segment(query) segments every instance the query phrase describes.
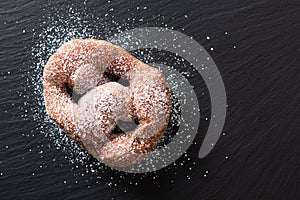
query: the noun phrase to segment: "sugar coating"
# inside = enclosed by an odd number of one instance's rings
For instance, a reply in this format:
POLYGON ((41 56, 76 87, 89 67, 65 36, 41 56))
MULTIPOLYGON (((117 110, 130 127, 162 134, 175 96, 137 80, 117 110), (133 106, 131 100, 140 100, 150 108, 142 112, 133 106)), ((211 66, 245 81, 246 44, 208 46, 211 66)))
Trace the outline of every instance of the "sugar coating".
POLYGON ((44 69, 43 75, 44 81, 44 96, 46 109, 48 114, 58 125, 67 134, 76 141, 93 156, 105 164, 110 166, 125 167, 136 163, 144 158, 146 154, 153 150, 163 135, 167 127, 171 111, 171 95, 169 86, 163 74, 158 70, 138 60, 123 49, 103 40, 87 39, 77 39, 66 43, 57 50, 49 59, 44 69), (138 120, 139 124, 135 130, 124 133, 112 134, 112 130, 116 127, 117 120, 129 121, 138 120), (111 82, 106 73, 112 74, 120 78, 128 80, 130 85, 126 87, 116 82, 111 82), (73 92, 82 96, 76 104, 68 93, 66 85, 73 90, 73 92))

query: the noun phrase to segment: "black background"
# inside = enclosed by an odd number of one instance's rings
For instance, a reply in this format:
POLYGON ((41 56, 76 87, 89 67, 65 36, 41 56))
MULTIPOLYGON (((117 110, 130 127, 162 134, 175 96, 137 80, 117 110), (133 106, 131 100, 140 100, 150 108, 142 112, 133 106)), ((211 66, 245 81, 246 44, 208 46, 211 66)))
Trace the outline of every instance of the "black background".
POLYGON ((300 126, 300 81, 300 3, 296 1, 265 0, 261 1, 225 1, 221 0, 195 1, 127 1, 123 0, 110 2, 100 1, 86 1, 85 5, 80 1, 0 1, 0 78, 1 82, 0 99, 0 128, 0 199, 163 199, 167 198, 178 199, 298 199, 300 186, 299 166, 300 126), (45 137, 45 133, 41 131, 41 122, 34 117, 34 112, 44 113, 43 107, 38 105, 38 98, 42 95, 35 93, 37 85, 31 82, 30 76, 34 73, 37 60, 31 53, 31 48, 39 42, 39 35, 48 25, 46 16, 56 17, 58 12, 67 19, 70 6, 77 9, 91 27, 98 27, 99 35, 111 36, 117 29, 124 30, 136 27, 153 26, 170 27, 192 37, 207 49, 214 48, 210 53, 222 75, 226 89, 228 101, 228 112, 223 135, 209 155, 201 160, 196 157, 208 123, 204 121, 205 113, 201 117, 200 130, 195 143, 188 151, 190 161, 184 156, 177 161, 175 165, 149 174, 124 174, 107 168, 91 172, 90 166, 95 166, 95 160, 89 158, 82 164, 68 158, 73 156, 69 144, 63 144, 58 149, 53 143, 58 140, 45 137), (111 18, 106 18, 105 27, 99 28, 99 24, 94 16, 102 17, 110 8, 114 8, 111 18), (133 19, 143 18, 143 21, 133 19))

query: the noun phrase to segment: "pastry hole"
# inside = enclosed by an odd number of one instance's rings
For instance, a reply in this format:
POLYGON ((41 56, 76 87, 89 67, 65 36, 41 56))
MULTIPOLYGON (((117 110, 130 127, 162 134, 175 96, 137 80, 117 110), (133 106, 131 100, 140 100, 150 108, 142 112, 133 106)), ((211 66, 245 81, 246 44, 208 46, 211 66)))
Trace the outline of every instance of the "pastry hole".
POLYGON ((137 121, 129 121, 117 120, 116 125, 117 123, 116 127, 117 127, 125 133, 129 132, 134 131, 139 124, 137 123, 135 122, 137 121))
POLYGON ((112 73, 108 72, 104 72, 104 74, 109 80, 113 82, 117 82, 123 86, 126 87, 128 87, 130 84, 128 80, 121 78, 118 76, 112 73))
POLYGON ((73 90, 71 88, 68 84, 65 84, 66 91, 69 95, 72 99, 73 94, 73 90))
POLYGON ((128 80, 120 78, 117 82, 125 87, 128 87, 130 84, 128 80))
POLYGON ((117 81, 121 78, 112 73, 108 72, 104 72, 104 74, 110 81, 115 82, 119 82, 117 81))
POLYGON ((80 95, 74 92, 71 87, 67 84, 65 84, 66 91, 67 93, 75 103, 79 103, 78 102, 82 95, 80 95))
POLYGON ((136 120, 132 121, 128 121, 118 120, 117 121, 115 128, 112 130, 111 135, 112 139, 114 137, 116 137, 121 134, 125 134, 131 132, 132 132, 136 129, 139 124, 140 123, 136 120))

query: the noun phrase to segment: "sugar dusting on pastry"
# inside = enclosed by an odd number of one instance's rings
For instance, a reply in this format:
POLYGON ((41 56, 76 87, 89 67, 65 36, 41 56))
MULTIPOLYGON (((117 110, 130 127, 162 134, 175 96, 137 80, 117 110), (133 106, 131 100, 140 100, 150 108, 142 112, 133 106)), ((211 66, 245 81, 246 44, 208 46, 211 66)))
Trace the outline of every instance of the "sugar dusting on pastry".
POLYGON ((49 59, 44 69, 44 96, 46 109, 48 114, 69 136, 75 140, 92 155, 107 165, 121 167, 129 166, 138 162, 149 152, 153 150, 163 135, 167 127, 171 111, 171 95, 169 86, 163 74, 158 70, 138 60, 123 49, 103 40, 87 39, 76 39, 65 44, 56 51, 49 59), (119 135, 111 137, 111 133, 115 127, 118 119, 130 121, 138 120, 139 124, 136 129, 128 133, 120 133, 119 135), (130 85, 125 87, 116 82, 112 82, 107 78, 106 73, 110 73, 117 77, 127 79, 130 85), (82 95, 78 103, 75 103, 67 92, 66 85, 82 95))

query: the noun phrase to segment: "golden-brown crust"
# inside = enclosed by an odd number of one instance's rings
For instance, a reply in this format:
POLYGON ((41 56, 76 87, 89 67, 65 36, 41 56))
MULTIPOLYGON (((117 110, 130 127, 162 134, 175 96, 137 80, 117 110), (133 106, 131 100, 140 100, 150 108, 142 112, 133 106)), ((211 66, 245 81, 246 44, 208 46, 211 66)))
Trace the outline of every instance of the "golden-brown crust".
POLYGON ((92 39, 79 39, 68 42, 58 49, 49 59, 44 69, 43 77, 44 79, 44 95, 46 110, 49 115, 71 138, 75 140, 92 155, 107 165, 121 167, 132 165, 143 159, 147 152, 152 151, 161 138, 168 125, 171 108, 171 96, 169 87, 163 74, 156 69, 138 60, 123 49, 105 41, 92 39), (118 120, 122 120, 129 121, 137 119, 139 120, 139 124, 133 132, 110 135, 118 120), (105 75, 105 73, 110 73, 118 77, 129 80, 130 85, 125 87, 115 82, 111 82, 105 75), (83 95, 77 103, 73 101, 66 88, 66 85, 78 94, 83 95))

